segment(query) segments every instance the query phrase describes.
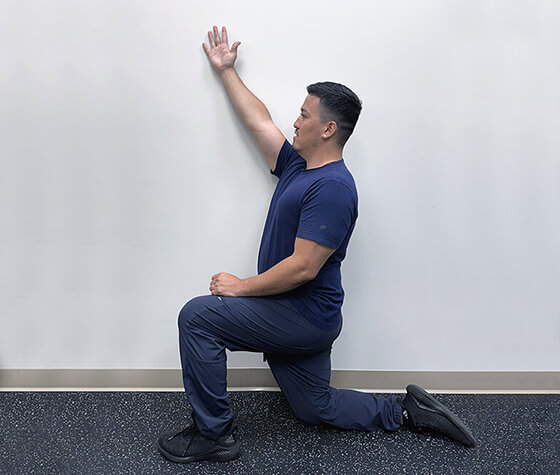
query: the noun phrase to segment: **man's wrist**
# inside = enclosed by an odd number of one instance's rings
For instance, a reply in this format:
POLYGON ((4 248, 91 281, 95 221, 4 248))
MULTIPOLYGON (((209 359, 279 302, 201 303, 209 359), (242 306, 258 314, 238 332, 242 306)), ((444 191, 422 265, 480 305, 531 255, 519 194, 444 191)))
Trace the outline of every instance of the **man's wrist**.
POLYGON ((240 297, 248 297, 250 292, 249 291, 249 282, 248 282, 250 278, 245 278, 247 279, 240 279, 239 294, 240 297))
POLYGON ((229 66, 218 72, 219 77, 224 81, 228 76, 237 74, 235 69, 234 66, 229 66))

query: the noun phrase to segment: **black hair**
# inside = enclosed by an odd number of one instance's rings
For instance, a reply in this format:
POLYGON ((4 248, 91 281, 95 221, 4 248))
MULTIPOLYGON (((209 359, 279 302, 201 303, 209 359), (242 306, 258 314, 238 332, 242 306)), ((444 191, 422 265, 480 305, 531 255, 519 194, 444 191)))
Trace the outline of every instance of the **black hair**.
POLYGON ((344 85, 332 82, 319 82, 308 86, 307 89, 308 94, 320 98, 320 105, 321 121, 326 122, 331 120, 337 123, 338 129, 338 143, 342 148, 354 130, 362 108, 362 102, 354 92, 344 85))

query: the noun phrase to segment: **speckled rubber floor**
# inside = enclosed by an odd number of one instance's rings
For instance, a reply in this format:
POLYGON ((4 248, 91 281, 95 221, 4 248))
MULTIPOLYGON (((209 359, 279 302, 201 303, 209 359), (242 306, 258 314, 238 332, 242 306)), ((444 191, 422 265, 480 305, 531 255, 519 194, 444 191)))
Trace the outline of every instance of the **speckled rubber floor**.
POLYGON ((237 392, 229 394, 237 418, 242 445, 239 458, 227 463, 203 462, 187 465, 170 463, 157 452, 156 441, 159 435, 169 430, 185 428, 189 421, 189 407, 182 393, 93 392, 7 392, 0 394, 0 474, 7 474, 210 474, 414 474, 560 474, 560 395, 438 395, 439 399, 464 420, 478 441, 477 448, 468 448, 433 434, 423 435, 403 430, 394 433, 346 431, 328 427, 308 427, 296 420, 282 395, 277 392, 237 392))

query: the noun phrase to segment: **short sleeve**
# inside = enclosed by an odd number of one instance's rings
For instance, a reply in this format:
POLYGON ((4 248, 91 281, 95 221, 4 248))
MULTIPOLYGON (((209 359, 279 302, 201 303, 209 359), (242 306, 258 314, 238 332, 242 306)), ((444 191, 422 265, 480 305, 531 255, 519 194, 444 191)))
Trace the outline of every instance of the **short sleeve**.
POLYGON ((336 249, 341 245, 357 218, 357 196, 346 184, 333 180, 325 180, 314 185, 304 194, 297 233, 297 237, 314 241, 336 249))
POLYGON ((297 152, 295 152, 291 144, 286 140, 285 140, 277 158, 275 170, 270 172, 279 178, 291 162, 299 158, 303 160, 297 152))

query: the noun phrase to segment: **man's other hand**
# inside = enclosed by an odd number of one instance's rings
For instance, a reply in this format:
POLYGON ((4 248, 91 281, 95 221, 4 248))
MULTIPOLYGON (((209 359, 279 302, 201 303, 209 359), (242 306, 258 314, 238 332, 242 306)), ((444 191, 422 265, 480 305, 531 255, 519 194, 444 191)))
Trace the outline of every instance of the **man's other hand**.
POLYGON ((243 281, 234 275, 223 272, 221 272, 212 276, 209 289, 212 295, 215 295, 231 297, 237 297, 242 296, 242 291, 243 281))
POLYGON ((228 45, 228 39, 226 26, 222 27, 222 32, 220 36, 218 26, 213 26, 213 31, 209 31, 208 35, 210 46, 203 42, 203 47, 210 61, 212 66, 218 74, 228 69, 233 67, 237 57, 237 50, 240 44, 240 41, 234 43, 230 49, 228 45))

